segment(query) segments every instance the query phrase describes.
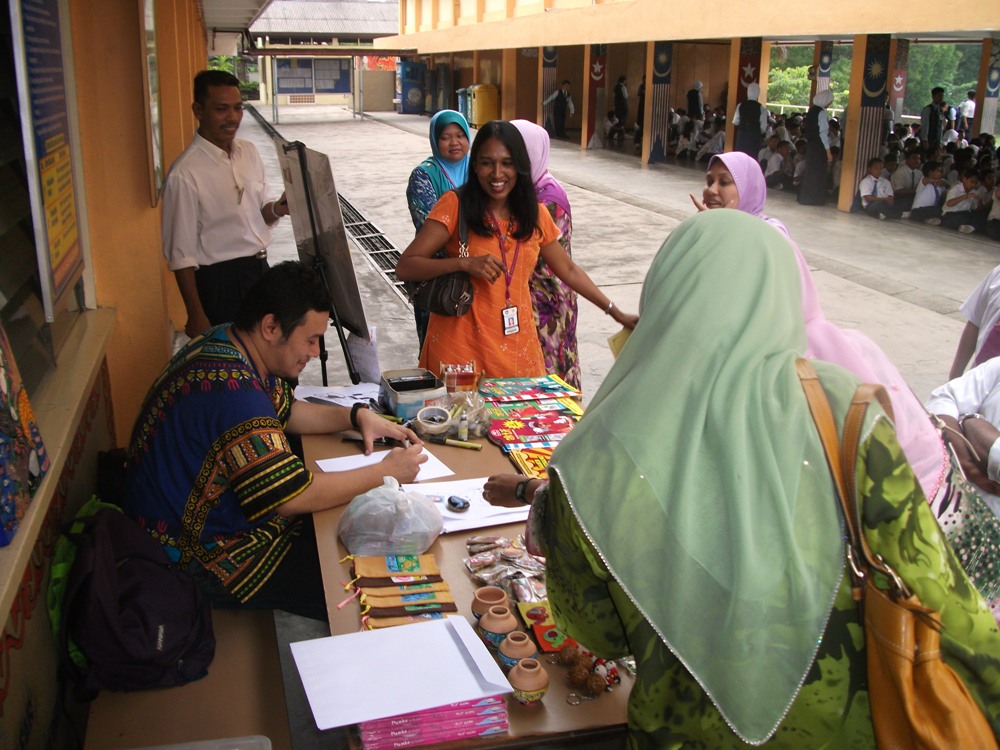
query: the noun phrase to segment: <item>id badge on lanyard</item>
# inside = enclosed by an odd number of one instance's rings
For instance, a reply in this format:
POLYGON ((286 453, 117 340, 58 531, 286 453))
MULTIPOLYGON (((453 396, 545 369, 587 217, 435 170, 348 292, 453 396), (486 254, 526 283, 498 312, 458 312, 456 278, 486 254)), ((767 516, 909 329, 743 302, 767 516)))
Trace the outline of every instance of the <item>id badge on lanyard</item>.
POLYGON ((504 335, 511 335, 519 332, 518 313, 518 307, 511 305, 502 309, 502 323, 504 331, 504 335))
POLYGON ((506 305, 501 312, 501 322, 505 337, 519 332, 518 307, 511 302, 510 288, 520 251, 520 240, 517 241, 513 259, 508 268, 505 245, 506 237, 502 231, 499 222, 490 210, 490 216, 497 234, 501 257, 504 263, 504 273, 506 300, 506 305))

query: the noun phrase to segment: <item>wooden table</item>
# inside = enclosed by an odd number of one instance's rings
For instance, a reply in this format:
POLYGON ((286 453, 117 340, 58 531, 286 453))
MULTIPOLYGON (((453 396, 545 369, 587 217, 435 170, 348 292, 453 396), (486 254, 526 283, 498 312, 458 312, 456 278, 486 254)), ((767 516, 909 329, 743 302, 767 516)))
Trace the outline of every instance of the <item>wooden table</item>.
MULTIPOLYGON (((633 677, 623 674, 622 684, 594 700, 586 700, 578 705, 567 704, 567 697, 572 691, 566 680, 567 667, 548 663, 543 655, 542 661, 550 675, 550 688, 540 706, 523 706, 508 697, 509 734, 447 743, 439 746, 483 748, 493 747, 564 746, 580 750, 587 747, 624 747, 627 703, 633 677)), ((337 605, 349 595, 343 585, 350 580, 350 562, 339 562, 348 554, 336 535, 342 508, 314 514, 314 521, 332 634, 356 632, 360 623, 359 604, 353 600, 338 610, 337 605)), ((514 537, 523 532, 523 522, 480 530, 462 531, 440 536, 428 552, 433 554, 458 604, 459 612, 473 622, 470 606, 474 591, 479 585, 468 573, 463 561, 468 555, 465 544, 467 537, 480 532, 514 537)), ((484 477, 495 473, 515 471, 513 465, 498 448, 484 441, 483 451, 428 444, 428 448, 455 472, 455 476, 433 481, 484 477)), ((345 443, 335 435, 305 437, 304 444, 307 467, 317 472, 316 460, 347 455, 357 450, 357 445, 345 443)))

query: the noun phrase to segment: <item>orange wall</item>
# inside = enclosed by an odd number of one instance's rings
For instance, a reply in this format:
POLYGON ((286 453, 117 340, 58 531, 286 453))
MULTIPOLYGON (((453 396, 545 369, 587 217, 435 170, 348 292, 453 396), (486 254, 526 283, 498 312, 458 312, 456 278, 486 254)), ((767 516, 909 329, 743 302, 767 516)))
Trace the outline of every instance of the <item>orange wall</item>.
MULTIPOLYGON (((116 328, 108 354, 118 442, 125 444, 146 391, 170 355, 172 331, 168 317, 168 301, 171 294, 160 242, 160 209, 151 207, 145 110, 143 93, 138 3, 134 0, 92 0, 70 4, 83 167, 93 271, 98 305, 117 309, 116 328)), ((158 5, 158 41, 163 53, 160 59, 161 107, 167 167, 194 130, 189 106, 191 95, 180 82, 192 80, 195 60, 203 68, 207 55, 196 0, 159 0, 158 5)))
POLYGON ((730 43, 674 43, 671 80, 671 105, 675 107, 687 108, 686 95, 695 80, 700 80, 703 84, 702 92, 704 103, 714 108, 718 106, 725 107, 728 88, 730 43))

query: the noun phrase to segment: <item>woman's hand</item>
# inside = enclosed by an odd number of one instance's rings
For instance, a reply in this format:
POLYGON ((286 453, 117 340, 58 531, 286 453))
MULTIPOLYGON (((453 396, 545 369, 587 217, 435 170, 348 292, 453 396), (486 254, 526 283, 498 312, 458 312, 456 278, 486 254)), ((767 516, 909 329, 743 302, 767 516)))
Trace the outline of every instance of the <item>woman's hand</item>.
MULTIPOLYGON (((938 414, 938 418, 949 428, 943 433, 948 437, 948 441, 958 460, 965 477, 974 485, 992 494, 1000 494, 1000 484, 989 479, 985 469, 987 450, 986 455, 980 456, 974 450, 971 444, 976 441, 971 440, 957 420, 951 416, 938 414)), ((967 420, 968 432, 975 436, 975 427, 972 423, 984 420, 967 420)))
POLYGON ((490 476, 484 487, 483 498, 492 505, 506 507, 520 507, 531 502, 537 489, 545 481, 538 479, 529 479, 517 473, 505 473, 490 476), (522 482, 527 482, 524 494, 524 500, 517 500, 515 494, 517 485, 522 482))
POLYGON ((698 211, 701 212, 709 209, 705 206, 703 202, 699 201, 693 194, 689 194, 690 199, 691 198, 692 202, 698 211))
POLYGON ((505 271, 505 267, 501 260, 490 254, 465 257, 460 259, 460 264, 463 270, 467 272, 471 277, 480 278, 492 283, 502 277, 505 271))
POLYGON ((639 315, 624 312, 616 307, 612 308, 611 317, 617 322, 626 328, 631 330, 634 329, 639 320, 639 315))

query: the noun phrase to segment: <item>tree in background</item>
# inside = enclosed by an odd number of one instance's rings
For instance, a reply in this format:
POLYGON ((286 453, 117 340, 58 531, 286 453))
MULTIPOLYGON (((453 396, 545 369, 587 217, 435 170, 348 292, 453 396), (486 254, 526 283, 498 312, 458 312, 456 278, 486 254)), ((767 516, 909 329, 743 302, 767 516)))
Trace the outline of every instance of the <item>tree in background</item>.
MULTIPOLYGON (((920 111, 930 100, 930 90, 937 85, 945 88, 945 101, 955 106, 964 101, 967 91, 976 89, 982 47, 977 43, 964 44, 910 44, 907 76, 907 87, 903 108, 904 115, 919 116, 920 111)), ((785 104, 805 108, 809 105, 810 82, 808 78, 808 69, 813 63, 813 44, 801 45, 772 45, 767 100, 769 105, 785 104)), ((830 88, 834 95, 833 110, 843 110, 848 101, 853 45, 834 45, 833 60, 831 69, 830 88)))

